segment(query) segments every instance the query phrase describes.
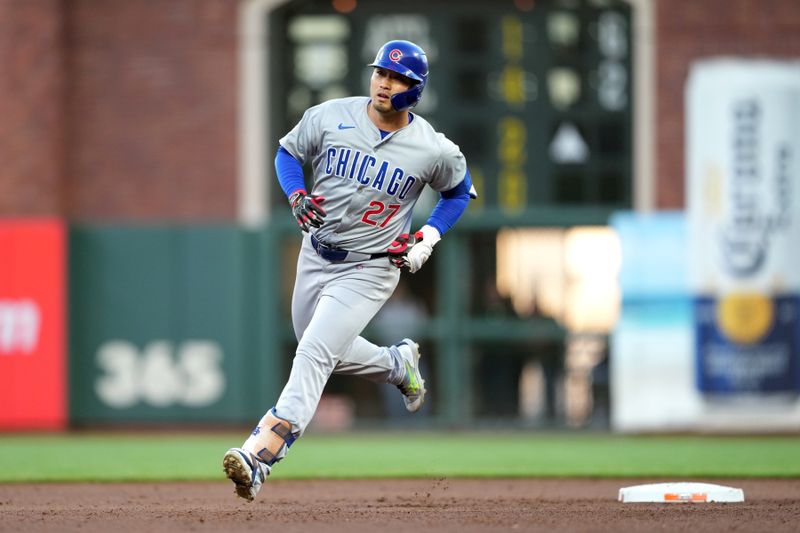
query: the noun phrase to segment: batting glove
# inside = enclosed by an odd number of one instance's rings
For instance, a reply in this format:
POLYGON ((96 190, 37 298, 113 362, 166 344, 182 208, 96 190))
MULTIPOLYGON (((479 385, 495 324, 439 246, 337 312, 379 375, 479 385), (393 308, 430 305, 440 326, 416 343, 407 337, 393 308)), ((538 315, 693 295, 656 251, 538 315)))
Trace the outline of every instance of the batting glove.
POLYGON ((402 234, 394 241, 388 251, 389 255, 390 261, 394 266, 400 269, 406 269, 412 273, 416 273, 429 258, 432 252, 433 247, 439 241, 441 237, 438 231, 431 226, 426 225, 412 236, 408 234, 402 234))
POLYGON ((392 242, 391 246, 387 251, 389 255, 389 260, 392 265, 399 269, 408 268, 407 257, 408 251, 416 245, 418 238, 422 240, 423 236, 419 231, 413 235, 406 233, 400 235, 392 242))
POLYGON ((320 206, 326 199, 320 196, 308 196, 305 191, 299 190, 290 196, 289 201, 292 211, 292 213, 301 229, 307 233, 311 227, 319 228, 323 223, 327 212, 320 206))

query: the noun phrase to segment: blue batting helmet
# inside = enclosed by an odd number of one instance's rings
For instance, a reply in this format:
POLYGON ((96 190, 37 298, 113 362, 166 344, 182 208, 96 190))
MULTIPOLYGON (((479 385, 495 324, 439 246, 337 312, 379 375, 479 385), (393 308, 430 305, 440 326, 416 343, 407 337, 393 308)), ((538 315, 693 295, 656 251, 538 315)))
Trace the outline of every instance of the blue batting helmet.
POLYGON ((379 50, 374 61, 367 66, 383 68, 398 73, 416 82, 409 90, 393 95, 391 101, 394 108, 400 110, 415 106, 420 99, 428 78, 428 64, 426 55, 423 49, 410 41, 402 40, 393 40, 384 44, 379 50))

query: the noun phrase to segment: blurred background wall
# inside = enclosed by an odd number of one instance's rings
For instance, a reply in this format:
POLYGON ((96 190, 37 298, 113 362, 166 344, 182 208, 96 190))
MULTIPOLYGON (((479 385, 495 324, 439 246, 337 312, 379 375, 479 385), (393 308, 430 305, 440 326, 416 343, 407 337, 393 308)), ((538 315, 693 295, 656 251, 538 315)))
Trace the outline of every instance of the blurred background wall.
POLYGON ((38 2, 6 1, 0 3, 0 22, 2 29, 0 36, 0 55, 3 75, 0 81, 0 155, 4 167, 0 180, 0 212, 7 216, 18 215, 61 215, 63 211, 61 195, 64 178, 64 108, 65 80, 63 64, 63 18, 60 1, 55 0, 38 2))
POLYGON ((234 220, 236 216, 237 158, 237 91, 238 3, 222 0, 133 2, 119 1, 3 0, 0 4, 2 79, 0 93, 3 120, 0 126, 0 158, 5 163, 0 182, 0 212, 4 215, 54 215, 76 220, 234 220))
MULTIPOLYGON (((686 142, 685 86, 693 61, 712 56, 793 60, 800 56, 800 4, 794 0, 523 0, 466 2, 455 20, 448 2, 389 3, 378 0, 0 0, 0 218, 0 341, 0 377, 10 381, 51 369, 65 390, 54 388, 53 411, 27 418, 15 410, 11 426, 159 422, 248 423, 273 402, 290 365, 293 345, 288 310, 297 238, 271 170, 275 144, 307 106, 332 96, 364 93, 363 66, 381 39, 408 34, 428 46, 434 75, 419 110, 464 148, 482 195, 421 274, 409 277, 368 333, 392 343, 391 321, 400 320, 422 340, 437 396, 415 424, 609 427, 614 392, 608 372, 613 330, 625 314, 624 295, 644 275, 625 260, 632 243, 652 243, 648 230, 671 240, 672 274, 685 272, 686 142), (60 374, 47 343, 25 343, 41 334, 61 345, 70 370, 60 374), (671 210, 664 224, 637 226, 628 217, 656 211, 671 210), (45 277, 63 299, 37 296, 35 285, 45 277), (61 270, 30 277, 30 264, 62 264, 61 270), (240 386, 254 369, 264 380, 257 386, 240 386), (52 321, 66 323, 67 336, 49 328, 52 321)), ((318 424, 337 428, 362 423, 410 424, 372 384, 333 379, 319 410, 318 424)), ((684 282, 665 274, 655 293, 671 290, 683 299, 677 304, 683 338, 680 376, 692 388, 691 310, 684 282)), ((645 330, 645 339, 675 339, 671 332, 645 330)), ((29 404, 24 388, 5 405, 29 404)))
MULTIPOLYGON (((0 83, 0 152, 4 166, 0 181, 0 212, 4 215, 61 215, 76 219, 236 219, 237 172, 238 12, 242 3, 222 0, 183 0, 145 2, 116 0, 3 0, 0 4, 2 31, 0 47, 4 75, 0 83)), ((651 2, 654 14, 651 38, 655 43, 656 163, 657 207, 666 209, 683 207, 683 88, 691 60, 709 55, 796 57, 800 11, 793 0, 679 0, 651 2)))
POLYGON ((653 2, 655 7, 656 75, 656 146, 657 206, 662 209, 679 209, 685 206, 684 183, 684 88, 692 61, 707 56, 763 57, 796 59, 800 53, 800 38, 797 33, 800 22, 800 5, 790 0, 702 0, 698 1, 684 0, 670 1, 658 0, 653 2))

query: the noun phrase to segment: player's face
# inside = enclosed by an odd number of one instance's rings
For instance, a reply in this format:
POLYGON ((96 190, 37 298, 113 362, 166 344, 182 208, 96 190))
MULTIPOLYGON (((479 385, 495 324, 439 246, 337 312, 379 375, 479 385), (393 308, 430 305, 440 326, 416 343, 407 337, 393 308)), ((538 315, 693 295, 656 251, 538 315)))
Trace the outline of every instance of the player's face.
POLYGON ((378 67, 376 67, 373 72, 370 85, 370 96, 372 100, 372 105, 376 111, 383 113, 395 112, 390 99, 392 95, 408 90, 412 85, 412 80, 406 77, 392 71, 378 67))

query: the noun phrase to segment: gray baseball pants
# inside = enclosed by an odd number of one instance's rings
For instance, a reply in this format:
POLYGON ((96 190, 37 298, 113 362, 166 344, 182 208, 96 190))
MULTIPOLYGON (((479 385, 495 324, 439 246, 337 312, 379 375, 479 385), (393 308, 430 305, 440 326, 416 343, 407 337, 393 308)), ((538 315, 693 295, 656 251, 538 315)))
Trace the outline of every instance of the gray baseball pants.
POLYGON ((380 383, 398 383, 403 379, 404 367, 396 348, 376 346, 359 335, 392 294, 398 284, 400 273, 385 257, 361 262, 330 262, 319 256, 311 246, 309 235, 305 233, 298 259, 296 278, 292 301, 292 320, 298 344, 289 378, 275 406, 275 415, 290 422, 295 432, 302 434, 313 417, 325 386, 332 373, 355 375, 380 383))

